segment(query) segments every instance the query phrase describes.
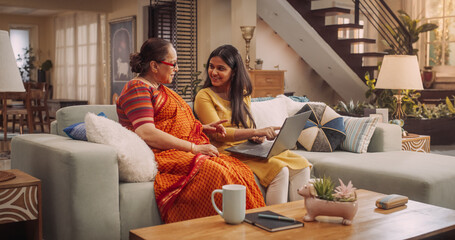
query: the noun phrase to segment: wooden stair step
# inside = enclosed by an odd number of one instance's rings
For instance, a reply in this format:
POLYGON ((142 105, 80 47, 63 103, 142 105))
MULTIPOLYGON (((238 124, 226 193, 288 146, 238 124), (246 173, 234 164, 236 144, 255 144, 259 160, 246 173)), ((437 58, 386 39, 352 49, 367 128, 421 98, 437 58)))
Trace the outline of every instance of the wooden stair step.
POLYGON ((388 54, 387 52, 367 52, 363 53, 353 53, 351 54, 355 56, 370 57, 382 57, 388 54))
POLYGON ((337 39, 342 42, 359 43, 372 43, 372 44, 376 43, 376 40, 375 39, 363 38, 351 38, 347 39, 337 39))
POLYGON ((326 25, 325 27, 329 29, 363 29, 363 25, 355 24, 349 23, 351 24, 340 24, 326 25))
POLYGON ((332 7, 330 8, 316 9, 311 11, 312 14, 316 16, 332 16, 339 15, 350 14, 350 9, 343 8, 337 7, 332 7))

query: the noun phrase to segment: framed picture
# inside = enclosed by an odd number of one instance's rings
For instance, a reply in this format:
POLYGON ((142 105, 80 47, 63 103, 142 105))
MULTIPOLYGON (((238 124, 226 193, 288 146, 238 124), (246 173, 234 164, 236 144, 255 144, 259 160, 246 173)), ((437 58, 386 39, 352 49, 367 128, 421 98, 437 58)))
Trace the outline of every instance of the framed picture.
POLYGON ((135 51, 136 39, 136 16, 130 16, 113 20, 109 22, 110 42, 110 61, 111 93, 111 100, 115 94, 119 95, 124 85, 133 78, 133 74, 131 71, 129 64, 129 55, 135 51))

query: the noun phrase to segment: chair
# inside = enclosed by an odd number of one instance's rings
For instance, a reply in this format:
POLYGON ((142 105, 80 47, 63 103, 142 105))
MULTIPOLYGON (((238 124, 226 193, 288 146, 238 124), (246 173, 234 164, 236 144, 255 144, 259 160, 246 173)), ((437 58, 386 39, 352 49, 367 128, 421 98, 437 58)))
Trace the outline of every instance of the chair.
POLYGON ((49 108, 47 102, 49 91, 48 92, 49 86, 47 83, 39 82, 35 82, 33 83, 25 83, 25 87, 27 94, 27 100, 29 103, 29 110, 32 117, 33 127, 36 131, 38 123, 41 128, 41 132, 49 132, 50 127, 50 123, 49 108), (44 127, 45 124, 47 127, 47 131, 44 127))
POLYGON ((14 120, 17 115, 20 122, 19 131, 21 135, 23 132, 23 125, 25 125, 24 118, 27 115, 27 125, 30 133, 34 132, 33 131, 33 123, 31 117, 29 113, 29 103, 27 95, 29 95, 25 92, 1 92, 0 95, 1 102, 2 126, 4 134, 4 141, 8 140, 7 139, 8 125, 8 116, 13 115, 13 133, 14 131, 14 120), (8 100, 21 100, 25 103, 22 105, 8 105, 8 100))

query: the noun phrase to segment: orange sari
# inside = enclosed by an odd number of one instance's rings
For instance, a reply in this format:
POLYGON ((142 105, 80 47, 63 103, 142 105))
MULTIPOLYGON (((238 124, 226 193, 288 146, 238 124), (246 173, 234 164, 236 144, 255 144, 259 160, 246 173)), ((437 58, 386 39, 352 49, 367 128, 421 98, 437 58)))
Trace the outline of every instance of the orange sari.
MULTIPOLYGON (((254 180, 254 176, 250 168, 236 158, 221 154, 217 157, 210 157, 201 154, 195 155, 189 152, 172 149, 162 151, 153 148, 159 171, 154 182, 156 199, 163 221, 167 223, 207 216, 216 214, 211 203, 211 192, 216 189, 220 189, 224 184, 240 184, 246 186, 246 208, 250 209, 265 206, 262 194, 254 180)), ((119 123, 132 130, 138 127, 131 124, 132 120, 144 118, 139 112, 144 111, 149 113, 153 112, 152 116, 148 115, 148 118, 152 117, 156 128, 184 140, 199 144, 209 144, 208 137, 202 132, 203 128, 201 123, 195 118, 189 105, 176 93, 164 86, 155 89, 137 80, 132 80, 125 87, 117 102, 117 109, 119 116, 119 123), (149 98, 148 104, 142 100, 149 98)), ((217 194, 215 200, 218 206, 221 207, 221 195, 217 194)))

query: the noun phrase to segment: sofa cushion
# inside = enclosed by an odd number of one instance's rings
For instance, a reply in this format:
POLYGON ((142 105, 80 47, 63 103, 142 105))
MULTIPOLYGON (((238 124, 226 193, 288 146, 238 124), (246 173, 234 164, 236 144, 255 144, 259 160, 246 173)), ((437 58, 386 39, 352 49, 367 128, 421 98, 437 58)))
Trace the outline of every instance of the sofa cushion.
POLYGON ((95 113, 104 112, 108 118, 118 122, 118 118, 115 105, 77 105, 73 106, 66 107, 59 109, 56 113, 56 120, 52 123, 57 122, 57 125, 55 125, 55 131, 51 131, 61 136, 67 136, 63 130, 65 128, 71 125, 76 123, 83 122, 85 117, 86 113, 89 112, 95 113))
POLYGON ((288 115, 286 105, 286 100, 283 98, 277 98, 279 97, 273 99, 264 101, 256 102, 251 102, 251 113, 258 129, 267 127, 272 126, 282 126, 285 120, 288 115))
MULTIPOLYGON (((87 141, 86 132, 85 122, 80 122, 71 125, 63 129, 64 132, 71 138, 75 140, 78 140, 87 141)), ((104 113, 105 112, 100 112, 98 115, 98 116, 107 117, 104 113)))
POLYGON ((379 117, 365 117, 361 118, 349 117, 344 117, 344 124, 346 132, 346 139, 342 142, 341 147, 342 150, 359 153, 366 153, 368 149, 369 144, 375 130, 377 124, 379 120, 379 117))
POLYGON ((118 123, 106 118, 97 116, 92 113, 87 113, 85 120, 88 141, 112 146, 117 150, 119 169, 119 177, 120 181, 129 182, 136 182, 153 181, 157 172, 157 165, 152 151, 146 143, 135 133, 125 128, 118 123))
POLYGON ((332 152, 339 146, 346 136, 342 117, 324 103, 311 102, 302 107, 297 113, 308 111, 312 112, 305 126, 298 139, 298 143, 308 151, 325 152, 332 152))

